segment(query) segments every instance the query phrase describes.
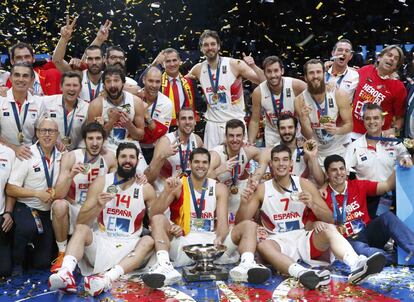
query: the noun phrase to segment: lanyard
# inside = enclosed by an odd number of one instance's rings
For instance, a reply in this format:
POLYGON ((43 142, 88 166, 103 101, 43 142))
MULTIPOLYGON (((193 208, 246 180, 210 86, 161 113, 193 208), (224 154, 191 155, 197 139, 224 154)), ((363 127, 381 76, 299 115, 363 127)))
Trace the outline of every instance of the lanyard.
POLYGON ((215 83, 212 74, 211 69, 209 64, 207 64, 208 73, 210 81, 211 86, 214 94, 217 94, 218 90, 219 82, 220 71, 221 65, 221 58, 219 58, 218 64, 215 77, 216 80, 215 83))
MULTIPOLYGON (((345 73, 340 76, 336 83, 337 86, 340 87, 340 85, 348 71, 348 68, 345 73)), ((326 72, 326 78, 325 82, 328 83, 331 75, 329 72, 326 72)))
POLYGON ((322 109, 319 103, 311 96, 313 100, 317 107, 317 110, 319 114, 319 118, 321 116, 327 116, 328 114, 328 107, 326 94, 325 92, 324 101, 324 108, 322 109))
POLYGON ((114 173, 114 178, 113 185, 115 186, 120 185, 124 183, 125 183, 131 179, 132 178, 126 178, 119 180, 118 179, 117 175, 118 174, 114 173))
POLYGON ((23 127, 27 116, 29 104, 27 103, 25 104, 23 120, 22 125, 20 122, 20 115, 19 115, 17 110, 17 106, 15 102, 11 102, 11 104, 13 111, 14 118, 16 122, 16 126, 17 126, 19 132, 21 132, 23 131, 23 127))
POLYGON ((198 204, 197 202, 195 194, 194 187, 192 182, 191 177, 188 177, 188 181, 193 202, 194 208, 196 212, 197 218, 201 218, 202 214, 202 210, 204 206, 205 200, 205 194, 207 190, 207 177, 204 181, 202 186, 202 190, 200 200, 200 201, 198 204))
POLYGON ((69 125, 67 123, 67 115, 68 113, 65 107, 64 101, 62 96, 63 118, 64 123, 64 136, 69 137, 72 129, 75 113, 75 112, 77 108, 77 100, 76 103, 73 110, 71 119, 69 125))
POLYGON ((271 97, 271 99, 274 111, 277 117, 279 116, 283 109, 283 100, 284 96, 283 91, 283 84, 282 87, 279 100, 279 106, 277 106, 277 102, 274 96, 274 95, 270 89, 269 87, 269 89, 271 97))
POLYGON ((51 174, 49 174, 49 168, 47 163, 46 158, 42 149, 40 145, 38 144, 37 143, 37 147, 41 156, 42 161, 47 184, 48 188, 52 188, 53 186, 54 169, 55 157, 55 148, 53 148, 53 152, 52 169, 51 174))
POLYGON ((101 83, 101 79, 99 79, 98 86, 97 84, 96 89, 94 93, 93 90, 91 86, 91 82, 88 77, 88 83, 87 81, 89 93, 90 99, 91 102, 95 97, 95 96, 99 94, 100 90, 101 83))
POLYGON ((336 199, 335 193, 332 190, 331 192, 331 196, 333 207, 334 212, 333 210, 334 223, 337 224, 344 224, 346 221, 346 210, 348 195, 348 191, 345 192, 342 207, 342 213, 339 209, 338 203, 336 199), (338 215, 341 216, 342 216, 339 220, 338 215))
POLYGON ((184 172, 187 170, 187 165, 190 152, 190 136, 188 139, 186 149, 185 157, 183 158, 182 150, 181 145, 179 138, 178 129, 176 132, 177 143, 178 141, 179 143, 178 147, 179 151, 179 155, 180 161, 181 171, 184 172))
POLYGON ((292 189, 293 190, 290 190, 286 188, 281 185, 276 181, 276 182, 280 187, 284 191, 288 193, 297 192, 298 190, 296 185, 291 175, 290 176, 291 183, 292 189))
POLYGON ((373 136, 366 134, 366 139, 376 140, 380 141, 389 142, 402 142, 403 140, 403 139, 387 137, 379 136, 373 136))

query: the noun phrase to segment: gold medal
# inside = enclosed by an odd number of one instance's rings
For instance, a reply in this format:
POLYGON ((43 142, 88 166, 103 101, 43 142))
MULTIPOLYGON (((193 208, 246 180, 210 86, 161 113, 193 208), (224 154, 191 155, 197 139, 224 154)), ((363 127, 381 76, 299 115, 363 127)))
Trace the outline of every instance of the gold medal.
POLYGON ((86 175, 88 174, 91 168, 91 164, 89 163, 84 163, 83 166, 83 171, 82 173, 86 175))
POLYGON ((213 102, 217 103, 219 99, 218 93, 214 93, 212 96, 212 98, 213 102))
POLYGON ((55 196, 56 193, 54 188, 48 188, 47 191, 51 196, 52 200, 53 198, 54 200, 55 196))
POLYGON ((122 106, 122 112, 127 113, 125 114, 129 114, 131 110, 131 106, 130 104, 126 104, 122 106))
POLYGON ((116 186, 112 184, 113 185, 108 186, 106 190, 107 193, 110 193, 115 194, 119 191, 118 190, 117 186, 116 186))
POLYGON ((19 132, 17 136, 19 142, 21 145, 24 141, 24 134, 21 132, 19 132))
POLYGON ((232 184, 230 188, 231 193, 233 194, 237 194, 238 192, 238 187, 234 184, 232 184))
POLYGON ((67 148, 71 143, 71 137, 66 136, 62 138, 62 142, 67 148))
POLYGON ((345 235, 346 233, 346 229, 345 225, 341 224, 339 225, 337 225, 337 229, 338 231, 341 235, 345 235))
POLYGON ((272 178, 272 174, 269 172, 268 172, 264 174, 263 177, 264 180, 270 180, 272 178))
POLYGON ((312 151, 314 148, 313 144, 311 142, 307 142, 306 144, 306 148, 310 151, 312 151))
POLYGON ((414 139, 406 138, 403 141, 403 145, 408 149, 413 149, 414 147, 414 139))
POLYGON ((324 124, 332 122, 332 120, 330 116, 321 116, 319 120, 319 121, 320 124, 324 124))

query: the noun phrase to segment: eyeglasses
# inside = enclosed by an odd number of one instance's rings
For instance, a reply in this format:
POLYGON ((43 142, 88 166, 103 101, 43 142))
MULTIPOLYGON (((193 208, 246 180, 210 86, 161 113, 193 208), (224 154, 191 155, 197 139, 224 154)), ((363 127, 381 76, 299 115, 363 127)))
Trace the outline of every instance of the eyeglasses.
POLYGON ((59 131, 56 129, 40 128, 39 130, 38 128, 39 133, 43 135, 48 134, 54 135, 55 134, 59 131))

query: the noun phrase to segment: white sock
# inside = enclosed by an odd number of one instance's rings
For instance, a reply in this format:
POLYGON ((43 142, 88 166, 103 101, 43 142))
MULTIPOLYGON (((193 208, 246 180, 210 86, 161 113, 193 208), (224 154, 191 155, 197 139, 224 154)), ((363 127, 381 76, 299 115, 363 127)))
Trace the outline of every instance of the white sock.
POLYGON ((164 250, 158 250, 156 254, 157 262, 160 263, 170 263, 170 260, 168 251, 164 250))
POLYGON ((74 256, 70 255, 65 255, 62 264, 62 269, 66 269, 72 273, 75 269, 77 264, 77 260, 74 256))
POLYGON ((251 252, 244 252, 241 256, 241 262, 249 263, 253 263, 254 261, 254 254, 251 252))
POLYGON ((307 271, 307 269, 301 265, 297 263, 294 263, 289 266, 288 271, 289 275, 296 278, 299 278, 302 273, 306 271, 307 271))
POLYGON ((58 249, 59 252, 65 252, 67 244, 67 240, 65 240, 61 242, 56 241, 56 242, 58 249))
POLYGON ((227 249, 225 253, 229 258, 237 249, 239 247, 235 244, 234 243, 231 238, 231 230, 230 232, 225 239, 223 243, 227 248, 227 249))
POLYGON ((351 268, 351 271, 355 269, 358 263, 359 259, 358 255, 352 250, 353 251, 350 251, 346 252, 343 258, 343 262, 351 268))
POLYGON ((110 281, 115 281, 119 279, 124 273, 124 269, 119 265, 115 265, 111 270, 107 271, 104 275, 110 279, 110 281))

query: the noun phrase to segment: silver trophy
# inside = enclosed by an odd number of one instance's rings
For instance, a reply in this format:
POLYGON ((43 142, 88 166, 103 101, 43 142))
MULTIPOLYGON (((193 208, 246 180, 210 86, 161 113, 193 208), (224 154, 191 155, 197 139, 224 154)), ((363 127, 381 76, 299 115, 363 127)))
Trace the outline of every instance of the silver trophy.
POLYGON ((183 251, 185 252, 187 256, 197 263, 192 267, 187 267, 183 268, 183 275, 186 280, 190 282, 197 281, 220 280, 228 280, 228 272, 226 269, 219 267, 212 262, 217 259, 223 255, 227 248, 225 245, 203 244, 196 244, 194 245, 188 245, 183 247, 183 251))

